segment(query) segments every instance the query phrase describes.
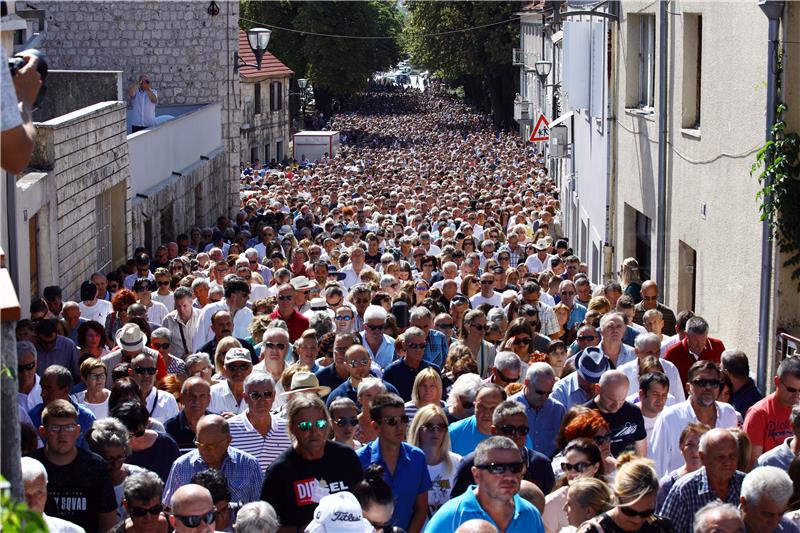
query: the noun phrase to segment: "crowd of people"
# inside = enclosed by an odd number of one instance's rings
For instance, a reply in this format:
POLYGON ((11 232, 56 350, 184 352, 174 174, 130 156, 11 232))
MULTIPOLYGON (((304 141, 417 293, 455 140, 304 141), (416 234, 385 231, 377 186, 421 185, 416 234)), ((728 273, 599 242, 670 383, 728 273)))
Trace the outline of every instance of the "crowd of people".
POLYGON ((250 532, 677 532, 797 531, 800 520, 800 357, 787 357, 776 370, 773 392, 764 397, 753 382, 747 355, 710 336, 708 323, 690 310, 672 310, 659 301, 659 287, 628 257, 612 280, 591 279, 586 263, 564 240, 558 191, 538 151, 447 94, 374 86, 348 101, 325 127, 341 133, 341 151, 310 162, 304 155, 285 166, 242 165, 241 208, 234 217, 220 216, 212 228, 193 228, 151 251, 140 247, 125 265, 85 280, 75 301, 65 301, 59 286, 46 287, 16 328, 25 500, 56 531, 135 533, 235 531, 250 532))

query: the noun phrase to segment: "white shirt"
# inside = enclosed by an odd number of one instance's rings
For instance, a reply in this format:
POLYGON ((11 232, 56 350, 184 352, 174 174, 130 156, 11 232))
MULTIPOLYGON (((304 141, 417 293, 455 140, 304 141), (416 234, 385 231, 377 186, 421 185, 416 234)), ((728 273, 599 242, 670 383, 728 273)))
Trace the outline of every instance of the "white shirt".
POLYGON ((154 324, 161 324, 163 320, 169 312, 167 308, 163 303, 153 300, 151 302, 151 306, 147 308, 147 313, 148 321, 154 324))
POLYGON ((85 530, 79 526, 68 521, 41 513, 46 523, 50 533, 85 533, 85 530))
MULTIPOLYGON (((352 287, 360 282, 360 273, 356 273, 356 272, 351 262, 340 270, 347 275, 342 282, 349 291, 352 287)), ((367 269, 371 269, 368 265, 364 264, 362 268, 362 272, 367 269)))
POLYGON ((547 290, 542 289, 540 295, 540 302, 544 303, 552 308, 556 305, 555 298, 546 291, 547 290))
POLYGON ((184 323, 180 318, 177 310, 172 311, 166 316, 162 322, 162 326, 168 328, 172 333, 170 353, 183 360, 189 353, 193 353, 194 341, 202 310, 192 307, 191 317, 184 323), (184 349, 184 341, 186 346, 184 349))
POLYGON ((43 403, 41 393, 40 377, 37 373, 34 377, 35 381, 34 385, 28 394, 18 392, 18 402, 20 406, 26 413, 38 404, 43 403))
POLYGON ((500 292, 494 291, 493 295, 488 298, 484 297, 480 292, 476 294, 470 298, 470 301, 472 309, 477 309, 481 305, 487 303, 495 307, 502 307, 502 296, 500 292))
POLYGON ((220 414, 223 412, 230 412, 236 414, 242 413, 248 408, 243 396, 238 405, 232 392, 228 384, 227 380, 211 385, 211 399, 208 410, 213 413, 220 414))
MULTIPOLYGON (((664 359, 659 360, 669 381, 669 391, 679 403, 685 401, 685 395, 683 387, 677 367, 672 363, 664 359)), ((639 358, 623 364, 617 368, 627 375, 629 382, 629 395, 638 394, 639 390, 639 382, 638 378, 639 366, 639 358)))
POLYGON ((270 296, 270 292, 268 287, 263 284, 252 283, 250 286, 250 292, 249 296, 248 301, 251 305, 256 301, 260 299, 266 298, 270 296))
MULTIPOLYGON (((156 126, 156 118, 155 116, 156 104, 151 101, 147 92, 137 87, 136 95, 131 100, 131 117, 132 125, 138 126, 151 127, 156 126)), ((150 91, 157 96, 157 90, 151 87, 150 91)))
POLYGON ((174 311, 174 299, 173 294, 174 293, 170 292, 166 295, 161 295, 154 291, 151 295, 151 300, 161 303, 166 307, 168 312, 174 311))
POLYGON ((549 269, 551 264, 552 256, 548 254, 544 260, 540 260, 537 253, 534 253, 526 259, 525 264, 528 269, 530 273, 539 273, 549 269))
POLYGON ((245 411, 233 417, 228 420, 232 441, 231 445, 240 450, 249 453, 258 459, 262 472, 279 456, 292 445, 291 439, 288 433, 286 420, 275 415, 271 415, 271 428, 264 437, 256 430, 248 418, 245 411))
POLYGON ((77 302, 80 309, 81 317, 90 320, 94 320, 104 326, 107 316, 113 312, 113 306, 109 301, 97 298, 95 305, 90 306, 83 302, 77 302))
MULTIPOLYGON (((211 319, 214 313, 219 310, 230 310, 224 298, 218 302, 209 303, 203 309, 198 322, 198 326, 193 349, 194 352, 199 351, 202 346, 211 340, 214 336, 211 326, 211 319)), ((250 335, 248 328, 253 317, 252 311, 245 307, 237 311, 233 319, 233 336, 237 338, 245 338, 250 335)))
POLYGON ((160 391, 154 386, 148 395, 145 399, 145 407, 152 418, 157 420, 163 424, 167 420, 178 414, 179 410, 176 399, 171 394, 165 391, 160 391))
MULTIPOLYGON (((14 86, 8 69, 4 66, 4 70, 0 75, 0 82, 1 86, 0 93, 0 130, 5 131, 12 129, 22 124, 22 120, 18 105, 18 101, 14 86)), ((8 65, 8 59, 5 50, 0 47, 0 59, 3 65, 8 65)))
POLYGON ((81 404, 94 413, 96 420, 99 420, 108 417, 108 398, 103 402, 98 404, 88 403, 85 397, 87 391, 83 390, 75 395, 77 402, 81 404))
MULTIPOLYGON (((687 424, 691 422, 698 422, 697 417, 691 405, 691 400, 687 400, 681 403, 664 409, 657 419, 653 430, 652 441, 652 456, 655 462, 655 467, 659 478, 683 466, 685 462, 681 454, 679 446, 679 436, 687 424)), ((730 404, 715 402, 717 411, 716 428, 730 428, 737 427, 737 415, 735 410, 730 404)))

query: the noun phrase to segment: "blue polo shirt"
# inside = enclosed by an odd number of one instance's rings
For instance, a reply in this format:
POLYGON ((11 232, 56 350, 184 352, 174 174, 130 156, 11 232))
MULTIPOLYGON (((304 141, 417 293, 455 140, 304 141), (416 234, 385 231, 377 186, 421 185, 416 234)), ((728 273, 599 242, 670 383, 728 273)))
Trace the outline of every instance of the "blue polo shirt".
MULTIPOLYGON (((346 381, 337 387, 330 393, 326 399, 326 406, 329 407, 334 400, 340 397, 348 397, 361 409, 360 405, 357 399, 357 389, 352 386, 351 378, 348 378, 346 381)), ((398 394, 397 389, 390 383, 384 382, 388 392, 391 393, 398 394)))
POLYGON ((576 301, 572 309, 568 318, 567 325, 567 329, 571 329, 580 324, 584 321, 587 311, 587 307, 581 304, 576 301))
POLYGON ((315 376, 316 376, 320 385, 330 387, 331 389, 335 389, 345 382, 345 380, 350 378, 341 378, 337 375, 334 366, 334 362, 331 365, 323 367, 319 370, 315 372, 315 376))
POLYGON ((425 345, 423 359, 428 362, 440 367, 440 369, 444 365, 449 348, 448 338, 441 332, 431 329, 429 332, 425 345))
POLYGON ((439 367, 428 362, 423 359, 416 370, 405 364, 403 357, 391 363, 385 370, 383 376, 384 382, 392 384, 397 390, 399 395, 406 401, 410 401, 414 381, 417 374, 426 368, 433 368, 438 374, 442 374, 439 367))
MULTIPOLYGON (((478 444, 491 436, 482 434, 477 427, 475 415, 466 418, 453 423, 449 427, 449 434, 451 442, 451 451, 460 455, 465 456, 473 452, 478 444)), ((530 434, 526 438, 526 447, 533 449, 530 434)))
POLYGON ((540 409, 533 409, 522 391, 508 398, 522 404, 525 408, 528 419, 529 435, 534 443, 532 449, 548 457, 552 457, 556 449, 556 439, 562 419, 566 411, 565 407, 558 401, 548 398, 540 409))
MULTIPOLYGON (((413 515, 414 505, 416 499, 419 494, 426 493, 432 486, 424 453, 418 448, 406 443, 401 443, 401 449, 395 469, 394 474, 391 474, 380 453, 380 438, 364 446, 356 452, 364 470, 371 464, 377 463, 384 467, 384 481, 391 487, 395 502, 392 524, 398 527, 407 530, 413 515)), ((427 513, 427 508, 423 511, 427 513)))
MULTIPOLYGON (((500 529, 487 512, 483 510, 474 493, 475 485, 471 485, 462 495, 448 501, 434 514, 425 527, 424 533, 434 533, 457 530, 460 525, 472 519, 483 519, 493 524, 498 530, 500 529)), ((544 533, 544 526, 539 512, 531 503, 521 498, 518 494, 514 496, 515 509, 513 517, 504 533, 544 533)))
POLYGON ((379 365, 381 369, 384 369, 395 360, 394 339, 384 333, 382 342, 377 351, 378 352, 373 352, 366 340, 366 332, 361 332, 362 345, 366 348, 369 353, 372 360, 379 365))

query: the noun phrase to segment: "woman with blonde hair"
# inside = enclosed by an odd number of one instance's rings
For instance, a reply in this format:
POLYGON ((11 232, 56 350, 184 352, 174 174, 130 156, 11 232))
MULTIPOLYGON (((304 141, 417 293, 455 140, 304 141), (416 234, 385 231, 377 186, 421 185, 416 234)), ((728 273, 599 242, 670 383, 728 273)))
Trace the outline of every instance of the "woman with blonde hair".
POLYGON ((217 381, 221 381, 225 379, 223 376, 224 370, 224 361, 227 351, 236 347, 242 348, 242 344, 233 336, 228 336, 222 338, 217 345, 214 356, 214 364, 216 375, 212 377, 212 380, 217 381))
POLYGON ((450 493, 454 484, 461 456, 451 451, 446 412, 437 404, 428 404, 419 409, 409 427, 407 435, 408 444, 419 447, 424 452, 432 486, 428 492, 428 514, 429 518, 446 502, 450 499, 450 493))
POLYGON ((605 482, 596 478, 580 478, 574 480, 567 490, 567 499, 563 508, 570 526, 579 527, 588 520, 611 509, 614 495, 611 490, 605 482))
POLYGON ((656 498, 659 487, 658 477, 649 460, 640 458, 631 452, 627 452, 618 457, 618 468, 614 481, 614 493, 616 505, 596 518, 589 520, 578 531, 582 533, 624 532, 633 533, 671 533, 673 529, 671 522, 655 515, 656 498))
POLYGON ((460 331, 460 342, 469 348, 478 365, 478 373, 484 378, 488 377, 490 370, 493 366, 496 355, 496 347, 485 340, 485 336, 489 328, 486 316, 481 310, 470 310, 464 315, 463 326, 460 331))
POLYGON ((618 273, 620 284, 622 285, 624 294, 627 294, 633 298, 634 302, 638 304, 642 300, 640 291, 642 282, 640 275, 639 264, 637 260, 631 256, 623 260, 618 273))
POLYGON ((440 376, 433 368, 429 367, 419 372, 415 378, 412 388, 411 400, 405 403, 405 412, 409 419, 413 419, 418 410, 427 405, 442 405, 443 384, 440 376))

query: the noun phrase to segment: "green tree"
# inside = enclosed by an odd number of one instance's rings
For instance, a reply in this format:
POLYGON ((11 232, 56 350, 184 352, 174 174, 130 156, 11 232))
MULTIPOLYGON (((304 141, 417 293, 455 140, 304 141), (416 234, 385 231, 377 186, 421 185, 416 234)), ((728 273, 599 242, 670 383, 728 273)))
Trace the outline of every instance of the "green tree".
POLYGON ((523 3, 513 1, 491 2, 478 1, 432 2, 420 0, 413 0, 405 4, 409 14, 404 34, 404 44, 411 54, 414 62, 435 71, 453 84, 463 86, 467 102, 486 112, 491 112, 497 125, 507 127, 511 126, 513 114, 513 100, 516 89, 516 70, 511 64, 512 49, 519 41, 519 22, 515 20, 502 24, 493 24, 502 21, 512 19, 523 3), (441 35, 431 35, 465 28, 475 28, 468 31, 458 31, 441 35))
POLYGON ((274 28, 269 50, 296 72, 296 78, 304 77, 312 80, 318 109, 327 115, 330 111, 332 98, 346 99, 351 94, 365 87, 373 72, 384 69, 396 63, 400 56, 399 38, 402 31, 402 19, 393 2, 374 0, 366 2, 350 2, 346 1, 322 2, 265 2, 242 0, 240 12, 243 19, 242 25, 245 29, 257 25, 253 21, 308 32, 300 33, 274 28), (330 37, 325 35, 365 36, 385 36, 391 39, 365 39, 330 37))

